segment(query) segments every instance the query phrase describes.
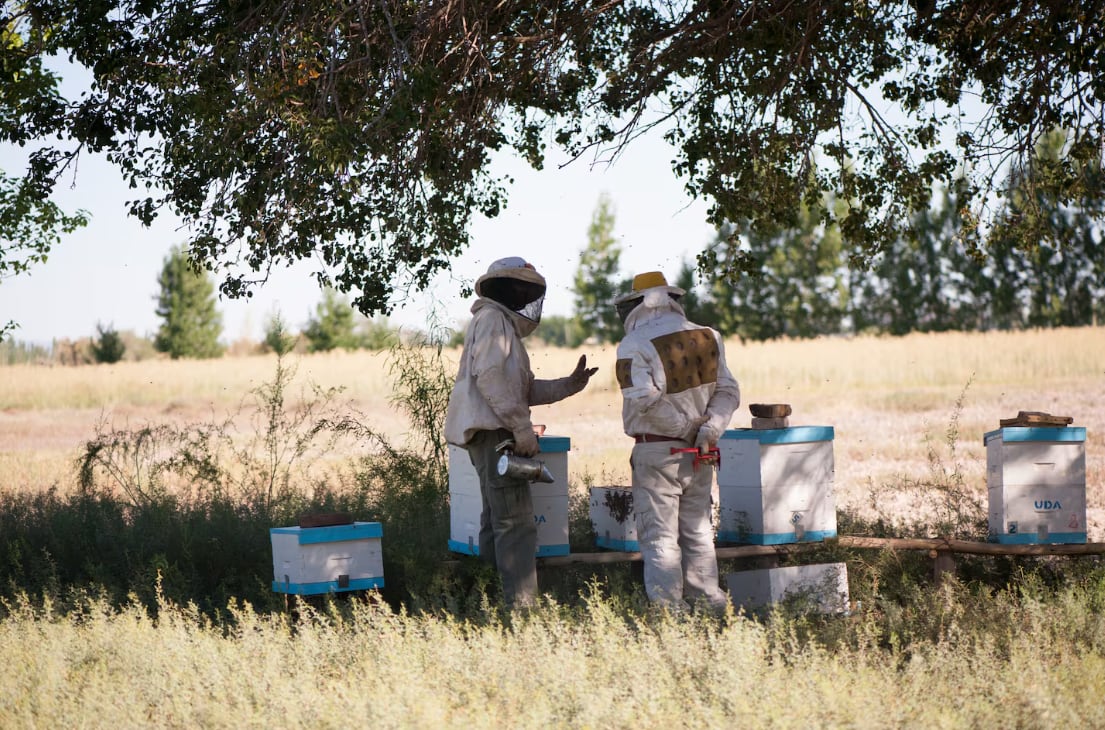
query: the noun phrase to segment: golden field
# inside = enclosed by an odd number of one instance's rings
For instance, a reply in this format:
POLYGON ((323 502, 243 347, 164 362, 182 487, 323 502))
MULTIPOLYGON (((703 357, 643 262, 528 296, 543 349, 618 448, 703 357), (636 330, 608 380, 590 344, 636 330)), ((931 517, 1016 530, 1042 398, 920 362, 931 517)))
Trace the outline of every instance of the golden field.
MULTIPOLYGON (((1050 569, 1017 568, 1008 584, 946 581, 935 587, 891 555, 848 565, 854 610, 840 616, 673 615, 650 611, 601 581, 580 583, 578 599, 559 605, 553 599, 505 624, 489 595, 465 612, 421 612, 371 599, 334 602, 325 612, 263 612, 232 598, 215 620, 191 603, 180 606, 160 596, 155 607, 134 600, 121 606, 80 587, 30 596, 17 592, 0 599, 0 643, 7 661, 0 678, 0 728, 240 728, 345 727, 359 722, 382 728, 954 728, 1105 727, 1105 580, 1094 557, 1058 564, 1069 577, 1058 586, 1050 569)), ((791 425, 831 425, 835 428, 836 500, 840 508, 911 522, 959 491, 985 498, 983 434, 1022 409, 1068 415, 1087 430, 1087 493, 1090 540, 1102 542, 1105 498, 1105 327, 1010 334, 956 334, 726 345, 730 364, 743 389, 743 404, 732 426, 749 426, 749 402, 787 402, 794 407, 791 425)), ((0 368, 0 490, 72 489, 77 481, 74 459, 98 428, 135 429, 145 425, 223 422, 233 413, 238 436, 249 439, 256 389, 274 381, 277 359, 262 356, 201 362, 150 361, 109 366, 0 368)), ((531 359, 539 378, 568 374, 581 353, 601 369, 586 391, 562 403, 535 409, 535 421, 573 440, 569 464, 574 484, 628 482, 629 441, 622 433, 611 346, 571 350, 533 348, 531 359)), ((343 389, 337 404, 402 446, 408 427, 393 402, 389 355, 359 352, 298 357, 288 396, 313 399, 311 385, 343 389)), ((352 441, 331 458, 346 462, 368 445, 352 441)))
MULTIPOLYGON (((834 426, 835 492, 838 507, 862 514, 872 509, 872 495, 879 495, 879 509, 894 508, 905 521, 927 507, 893 486, 962 474, 962 482, 982 499, 986 496, 984 434, 998 427, 999 420, 1026 410, 1072 416, 1076 426, 1086 426, 1088 529, 1091 541, 1105 540, 1105 327, 1003 333, 953 333, 887 338, 861 337, 755 343, 727 342, 727 360, 742 389, 742 405, 731 426, 750 426, 749 402, 790 403, 794 410, 790 424, 834 426)), ((154 423, 221 420, 250 402, 249 392, 273 379, 276 357, 256 356, 204 361, 157 360, 82 367, 12 366, 0 368, 0 488, 11 490, 72 487, 78 450, 101 423, 125 429, 154 423)), ((554 378, 570 373, 581 353, 601 369, 584 392, 561 403, 534 408, 534 422, 547 424, 548 433, 571 437, 570 469, 577 489, 584 484, 628 484, 630 443, 621 430, 619 394, 613 374, 613 345, 568 349, 534 347, 529 354, 537 378, 554 378)), ((338 403, 361 414, 371 426, 402 445, 408 426, 392 403, 392 380, 388 353, 358 352, 292 356, 296 373, 288 397, 309 396, 311 385, 342 389, 338 403)), ((459 352, 446 351, 450 369, 459 352)))

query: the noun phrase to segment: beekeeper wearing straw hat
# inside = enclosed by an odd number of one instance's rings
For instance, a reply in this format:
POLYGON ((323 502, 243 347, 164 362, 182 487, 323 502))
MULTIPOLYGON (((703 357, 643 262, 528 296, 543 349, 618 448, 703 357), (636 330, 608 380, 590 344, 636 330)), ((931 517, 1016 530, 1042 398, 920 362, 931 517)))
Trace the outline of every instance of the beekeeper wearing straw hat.
POLYGON ((678 611, 690 605, 723 611, 728 599, 720 586, 711 519, 711 493, 713 478, 713 450, 740 403, 739 385, 728 369, 721 336, 711 328, 688 322, 680 301, 685 292, 669 284, 661 272, 647 272, 634 277, 631 291, 614 300, 627 334, 617 348, 616 374, 623 398, 623 431, 635 440, 631 458, 632 484, 646 591, 649 601, 678 611))
POLYGON ((495 565, 502 580, 505 606, 509 609, 533 605, 538 595, 536 564, 537 531, 529 482, 521 478, 498 474, 496 445, 511 438, 515 454, 533 457, 540 447, 531 420, 530 407, 559 401, 582 390, 598 368, 587 368, 585 356, 581 356, 572 374, 555 380, 535 380, 522 339, 532 333, 539 324, 547 282, 528 261, 516 256, 495 260, 475 284, 477 299, 471 309, 472 319, 466 330, 456 383, 450 395, 444 432, 448 442, 465 448, 479 477, 483 502, 479 540, 480 557, 495 565))

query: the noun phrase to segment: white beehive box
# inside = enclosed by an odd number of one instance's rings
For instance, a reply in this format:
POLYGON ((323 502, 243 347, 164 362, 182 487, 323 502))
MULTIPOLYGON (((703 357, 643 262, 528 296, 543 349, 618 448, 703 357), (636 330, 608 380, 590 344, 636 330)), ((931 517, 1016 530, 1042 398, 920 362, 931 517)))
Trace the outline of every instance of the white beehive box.
POLYGON ((822 426, 800 426, 778 429, 730 429, 724 433, 718 443, 720 462, 717 479, 719 505, 717 541, 768 545, 821 540, 837 536, 837 529, 833 482, 834 477, 833 428, 822 426))
MULTIPOLYGON (((535 458, 545 463, 554 479, 551 483, 534 482, 530 485, 538 534, 537 556, 565 555, 569 554, 568 527, 568 453, 571 441, 568 437, 547 435, 538 438, 540 451, 535 458)), ((483 507, 478 476, 465 449, 450 444, 449 449, 450 524, 449 549, 454 552, 479 555, 480 518, 483 507)))
POLYGON ((592 525, 596 535, 596 545, 601 548, 631 552, 640 551, 637 535, 636 515, 633 506, 633 491, 630 487, 618 486, 590 487, 590 516, 592 525))
POLYGON ((1086 522, 1086 500, 1085 427, 1007 427, 986 433, 984 437, 987 453, 987 478, 989 513, 989 537, 990 541, 1007 544, 1085 543, 1087 539, 1086 522))
POLYGON ((382 552, 382 525, 377 522, 354 522, 350 524, 319 527, 279 527, 270 529, 273 557, 273 577, 272 588, 275 592, 300 595, 311 595, 377 588, 384 586, 382 552))
POLYGON ((735 607, 751 611, 784 601, 807 602, 810 609, 820 613, 843 613, 849 611, 849 594, 846 563, 831 563, 733 572, 727 575, 726 582, 731 601, 735 607))

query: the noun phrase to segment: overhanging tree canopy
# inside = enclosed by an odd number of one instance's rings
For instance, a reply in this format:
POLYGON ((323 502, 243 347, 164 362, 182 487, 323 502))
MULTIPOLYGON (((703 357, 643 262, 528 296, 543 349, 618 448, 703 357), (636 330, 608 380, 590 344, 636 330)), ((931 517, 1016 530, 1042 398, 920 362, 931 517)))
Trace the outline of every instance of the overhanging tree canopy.
MULTIPOLYGON (((423 287, 465 247, 472 213, 494 216, 505 206, 510 181, 493 176, 490 154, 509 149, 540 168, 550 143, 575 156, 611 156, 649 127, 659 127, 679 151, 673 165, 691 194, 710 199, 712 221, 790 222, 804 201, 838 200, 823 209, 860 261, 880 248, 928 201, 934 183, 969 175, 959 200, 985 226, 995 169, 1029 163, 1036 140, 1057 126, 1071 131, 1066 157, 1038 179, 1058 201, 1077 199, 1102 180, 1085 169, 1100 166, 1105 130, 1105 0, 1081 3, 788 1, 766 2, 411 0, 31 0, 3 3, 3 26, 21 42, 0 44, 4 104, 0 132, 7 142, 41 144, 26 175, 28 187, 46 199, 61 169, 82 151, 104 152, 141 194, 129 210, 147 222, 166 206, 192 224, 191 254, 210 269, 223 269, 222 291, 246 296, 273 266, 315 256, 364 314, 389 310, 394 292, 423 287), (79 99, 63 100, 42 70, 50 54, 66 55, 93 71, 94 83, 79 99)), ((1034 218, 1026 217, 1019 236, 1030 245, 1034 218)))

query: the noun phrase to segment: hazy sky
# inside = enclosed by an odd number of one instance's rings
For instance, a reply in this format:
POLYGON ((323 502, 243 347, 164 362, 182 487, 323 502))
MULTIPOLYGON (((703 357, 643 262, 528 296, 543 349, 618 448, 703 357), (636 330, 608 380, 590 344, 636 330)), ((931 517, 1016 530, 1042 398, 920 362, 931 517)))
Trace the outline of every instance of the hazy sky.
MULTIPOLYGON (((438 322, 453 327, 467 319, 470 301, 459 298, 460 280, 471 283, 494 259, 510 255, 526 256, 550 281, 545 313, 567 315, 572 311, 571 282, 587 239, 587 230, 601 194, 609 194, 615 211, 615 234, 623 246, 622 269, 626 275, 657 268, 674 278, 683 259, 692 259, 714 235, 705 221, 706 203, 688 199, 670 167, 673 151, 656 135, 636 141, 614 165, 591 166, 585 158, 558 169, 555 157, 540 173, 509 157, 498 161, 495 169, 515 177, 507 209, 495 220, 477 219, 472 226, 472 245, 433 288, 436 311, 430 297, 418 297, 391 315, 392 324, 423 328, 435 311, 438 322)), ((162 216, 148 229, 126 215, 124 201, 139 196, 127 188, 120 175, 106 161, 85 155, 76 174, 67 176, 56 190, 55 201, 68 213, 80 208, 92 214, 89 226, 63 238, 46 262, 25 275, 0 281, 0 323, 13 320, 20 325, 13 335, 18 340, 47 344, 54 338, 95 335, 97 322, 145 335, 154 333, 160 323, 155 313, 158 275, 170 247, 187 240, 178 220, 162 216)), ((225 342, 244 336, 259 340, 269 314, 278 310, 292 330, 304 326, 322 296, 307 265, 279 271, 249 301, 220 299, 225 342)), ((12 177, 23 173, 24 151, 0 145, 0 168, 12 177)))

